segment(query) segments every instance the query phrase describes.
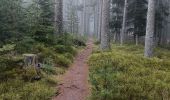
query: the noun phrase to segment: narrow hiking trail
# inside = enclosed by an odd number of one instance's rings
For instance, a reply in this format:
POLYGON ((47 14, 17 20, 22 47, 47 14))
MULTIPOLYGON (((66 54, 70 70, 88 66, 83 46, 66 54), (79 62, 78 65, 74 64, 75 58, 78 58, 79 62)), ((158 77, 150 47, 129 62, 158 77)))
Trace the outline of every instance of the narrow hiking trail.
POLYGON ((78 53, 78 54, 75 58, 74 62, 69 69, 63 76, 61 82, 61 83, 58 88, 59 88, 59 95, 53 98, 53 100, 85 100, 88 95, 90 91, 89 89, 88 78, 89 71, 87 63, 88 58, 92 52, 93 44, 93 42, 91 38, 87 43, 87 47, 82 51, 78 53))

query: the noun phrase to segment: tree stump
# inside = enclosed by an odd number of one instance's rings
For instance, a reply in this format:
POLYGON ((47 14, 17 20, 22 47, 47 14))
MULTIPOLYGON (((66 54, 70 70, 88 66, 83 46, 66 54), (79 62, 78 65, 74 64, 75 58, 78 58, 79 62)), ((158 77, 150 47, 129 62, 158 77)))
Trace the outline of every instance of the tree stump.
POLYGON ((23 54, 24 58, 24 67, 28 67, 32 66, 36 67, 36 66, 38 62, 38 58, 36 54, 23 54))
POLYGON ((34 70, 36 75, 34 78, 34 80, 38 80, 42 78, 38 75, 40 75, 40 68, 41 66, 39 62, 38 64, 38 56, 35 54, 23 54, 24 58, 24 67, 26 70, 26 72, 28 68, 29 70, 29 67, 33 67, 34 70))

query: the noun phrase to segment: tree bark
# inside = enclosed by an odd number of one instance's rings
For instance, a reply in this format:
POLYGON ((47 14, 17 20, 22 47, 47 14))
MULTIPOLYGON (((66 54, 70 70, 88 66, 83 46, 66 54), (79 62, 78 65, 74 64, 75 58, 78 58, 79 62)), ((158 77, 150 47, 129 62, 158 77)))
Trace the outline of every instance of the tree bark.
POLYGON ((136 43, 135 41, 137 47, 139 43, 139 38, 138 34, 135 35, 135 39, 136 43))
POLYGON ((145 44, 145 51, 144 56, 147 57, 152 57, 153 55, 154 42, 153 38, 154 40, 154 35, 155 21, 155 0, 149 0, 148 8, 147 17, 147 24, 146 29, 145 44))
POLYGON ((123 45, 125 38, 126 26, 126 22, 127 8, 127 0, 125 0, 124 6, 123 19, 122 27, 121 36, 121 42, 120 40, 121 45, 123 45))
POLYGON ((54 7, 55 12, 54 10, 55 16, 54 18, 55 22, 55 28, 56 34, 62 34, 63 32, 63 0, 54 0, 55 2, 55 9, 54 7))
POLYGON ((102 20, 101 35, 101 49, 104 50, 109 50, 110 49, 109 36, 110 31, 109 30, 109 24, 110 10, 110 0, 103 0, 103 5, 102 9, 103 7, 102 12, 103 12, 102 15, 102 20))
POLYGON ((99 24, 98 28, 99 26, 98 31, 98 41, 102 42, 101 41, 101 32, 102 20, 102 12, 103 4, 103 0, 99 0, 99 7, 100 5, 99 10, 99 24))
POLYGON ((86 26, 86 21, 85 23, 86 19, 85 21, 86 17, 86 0, 84 0, 83 3, 83 29, 82 27, 83 33, 81 34, 85 35, 86 31, 85 32, 86 26))

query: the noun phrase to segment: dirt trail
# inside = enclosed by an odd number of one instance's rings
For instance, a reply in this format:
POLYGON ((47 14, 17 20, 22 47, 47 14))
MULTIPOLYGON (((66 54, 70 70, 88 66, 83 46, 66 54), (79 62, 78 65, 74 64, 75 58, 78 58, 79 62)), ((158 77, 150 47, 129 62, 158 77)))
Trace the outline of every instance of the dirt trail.
POLYGON ((77 55, 74 62, 68 71, 64 74, 62 78, 62 82, 59 87, 59 95, 53 98, 53 100, 85 100, 88 95, 90 91, 89 92, 88 78, 88 74, 89 72, 87 62, 88 58, 92 52, 93 43, 91 39, 87 42, 87 47, 77 55))

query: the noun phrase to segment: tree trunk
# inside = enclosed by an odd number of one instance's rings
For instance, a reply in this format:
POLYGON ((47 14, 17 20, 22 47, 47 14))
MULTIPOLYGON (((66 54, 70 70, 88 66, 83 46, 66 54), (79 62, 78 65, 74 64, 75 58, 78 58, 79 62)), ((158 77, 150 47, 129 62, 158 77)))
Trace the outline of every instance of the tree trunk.
POLYGON ((84 0, 83 3, 83 29, 82 27, 83 33, 81 34, 85 35, 86 31, 85 32, 86 26, 86 0, 84 0))
POLYGON ((55 15, 55 19, 54 17, 55 23, 55 30, 57 34, 62 34, 63 32, 63 0, 55 0, 55 10, 54 8, 55 12, 54 10, 55 15))
POLYGON ((120 40, 121 45, 123 45, 125 38, 126 26, 126 22, 127 8, 127 0, 125 0, 124 7, 123 20, 122 26, 121 37, 121 42, 120 40))
POLYGON ((115 31, 113 39, 114 41, 115 44, 116 42, 116 37, 117 33, 115 31))
POLYGON ((137 47, 139 43, 139 38, 138 34, 135 35, 135 39, 136 43, 135 41, 137 47))
POLYGON ((94 33, 97 38, 98 34, 97 36, 98 31, 98 25, 97 27, 98 23, 98 14, 97 16, 98 12, 98 5, 97 3, 94 7, 94 31, 93 35, 94 33))
POLYGON ((152 57, 153 55, 154 41, 153 42, 154 36, 154 30, 155 26, 154 28, 155 24, 155 0, 149 0, 148 8, 147 17, 147 23, 146 30, 145 45, 145 51, 144 56, 147 57, 152 57))
POLYGON ((100 5, 99 10, 99 24, 98 28, 99 26, 98 31, 98 41, 102 42, 101 41, 101 32, 102 20, 102 12, 103 4, 103 0, 99 0, 99 7, 100 5))
POLYGON ((110 10, 110 0, 103 0, 103 6, 102 13, 103 11, 102 16, 102 22, 101 37, 101 49, 104 50, 109 50, 110 49, 109 36, 110 31, 109 30, 109 24, 110 10))

